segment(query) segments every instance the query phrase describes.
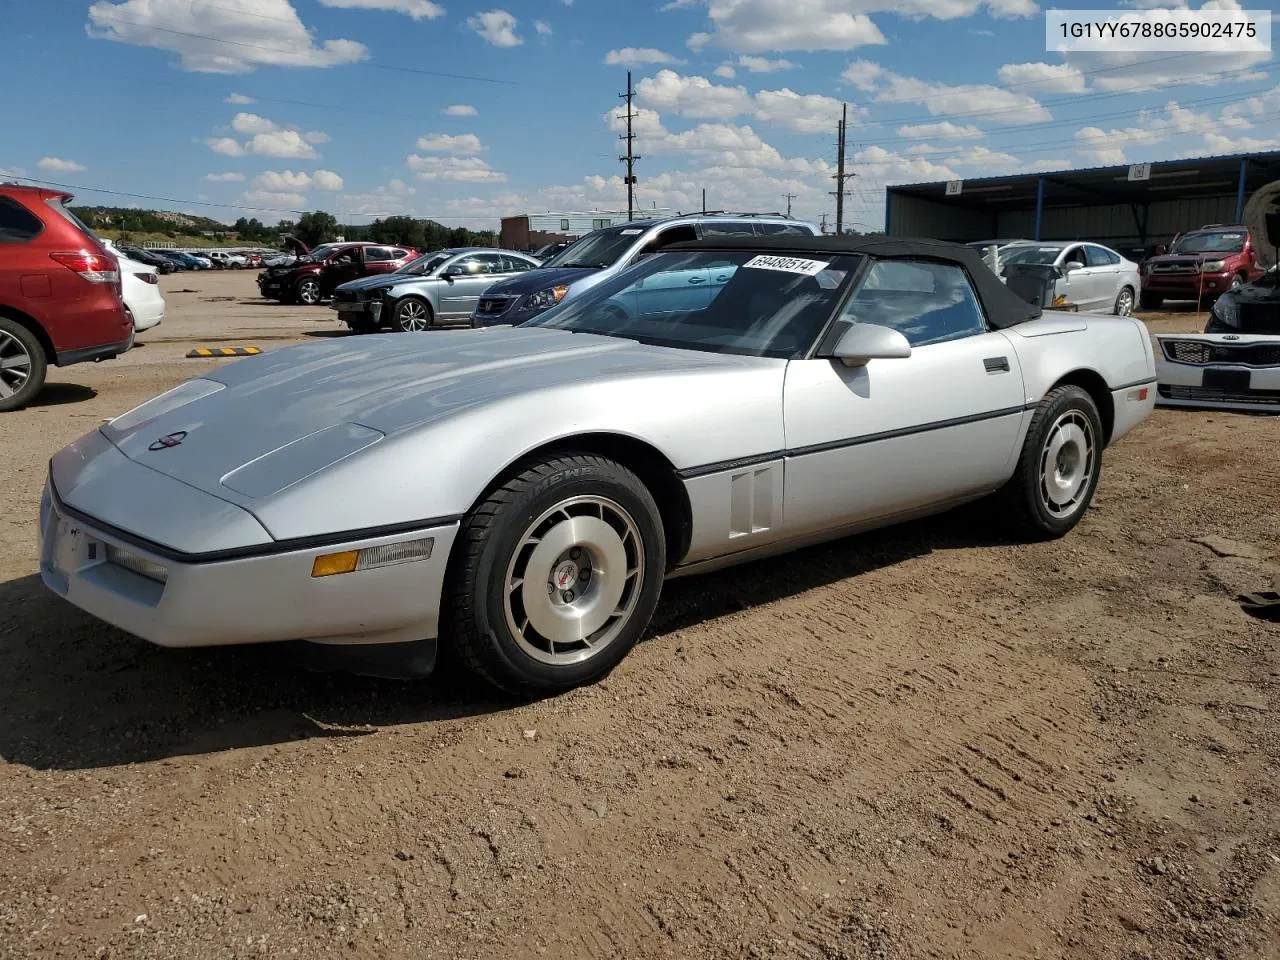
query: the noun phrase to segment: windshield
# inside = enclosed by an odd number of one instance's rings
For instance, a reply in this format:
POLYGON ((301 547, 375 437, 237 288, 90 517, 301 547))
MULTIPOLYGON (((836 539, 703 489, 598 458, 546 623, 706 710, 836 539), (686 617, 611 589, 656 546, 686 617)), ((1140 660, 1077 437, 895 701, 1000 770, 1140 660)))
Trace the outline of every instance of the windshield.
POLYGON ((1179 254, 1228 253, 1240 253, 1243 249, 1247 233, 1243 231, 1220 231, 1188 234, 1178 239, 1169 253, 1179 254))
POLYGON ((609 280, 523 324, 635 340, 647 344, 731 354, 794 359, 805 355, 823 330, 852 279, 860 258, 846 255, 779 256, 745 252, 660 252, 609 280))
POLYGON ((301 262, 315 262, 323 260, 329 256, 339 245, 330 243, 317 246, 308 253, 298 258, 301 262))
POLYGON ((621 226, 598 230, 586 235, 543 263, 542 267, 582 267, 602 269, 612 266, 635 242, 645 231, 645 227, 631 226, 621 226))
POLYGON ((1038 265, 1051 265, 1055 263, 1063 248, 1059 246, 1041 246, 1037 245, 1019 246, 1014 245, 1005 248, 1000 251, 1000 258, 1003 264, 1038 265))
POLYGON ((420 256, 394 272, 398 274, 407 274, 425 276, 437 269, 450 259, 451 254, 437 251, 420 256))

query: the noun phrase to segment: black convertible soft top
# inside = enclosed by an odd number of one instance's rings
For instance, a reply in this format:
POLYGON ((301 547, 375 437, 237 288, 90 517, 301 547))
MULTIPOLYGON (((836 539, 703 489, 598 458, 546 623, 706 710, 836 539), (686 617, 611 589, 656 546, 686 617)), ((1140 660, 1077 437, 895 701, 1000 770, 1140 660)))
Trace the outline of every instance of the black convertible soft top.
POLYGON ((845 236, 781 236, 777 237, 725 237, 675 243, 661 248, 662 252, 708 250, 747 251, 788 256, 808 254, 860 255, 881 259, 923 259, 957 264, 967 271, 991 325, 999 329, 1011 327, 1041 316, 1042 308, 1024 300, 1006 286, 982 259, 977 251, 958 243, 927 239, 845 236))

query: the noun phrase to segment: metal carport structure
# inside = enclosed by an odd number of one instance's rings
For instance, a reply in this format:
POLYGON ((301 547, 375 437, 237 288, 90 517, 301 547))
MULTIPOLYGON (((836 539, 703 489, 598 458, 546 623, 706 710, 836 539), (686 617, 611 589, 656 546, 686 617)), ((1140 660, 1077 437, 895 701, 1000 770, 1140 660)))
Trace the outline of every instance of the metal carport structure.
POLYGON ((1253 191, 1280 177, 1280 150, 1155 162, 1145 165, 1123 165, 973 179, 890 186, 886 191, 885 231, 888 236, 927 237, 965 242, 999 238, 1041 240, 1092 239, 1125 252, 1148 254, 1158 243, 1167 243, 1179 232, 1211 223, 1240 223, 1246 201, 1253 191))

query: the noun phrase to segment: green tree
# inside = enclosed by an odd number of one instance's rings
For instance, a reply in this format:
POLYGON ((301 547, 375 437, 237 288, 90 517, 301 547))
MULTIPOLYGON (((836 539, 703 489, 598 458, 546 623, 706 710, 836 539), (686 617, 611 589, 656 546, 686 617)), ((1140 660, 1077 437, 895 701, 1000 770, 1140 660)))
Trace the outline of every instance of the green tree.
POLYGON ((312 247, 335 239, 338 234, 338 224, 335 217, 324 211, 305 212, 300 218, 293 233, 302 241, 312 247))

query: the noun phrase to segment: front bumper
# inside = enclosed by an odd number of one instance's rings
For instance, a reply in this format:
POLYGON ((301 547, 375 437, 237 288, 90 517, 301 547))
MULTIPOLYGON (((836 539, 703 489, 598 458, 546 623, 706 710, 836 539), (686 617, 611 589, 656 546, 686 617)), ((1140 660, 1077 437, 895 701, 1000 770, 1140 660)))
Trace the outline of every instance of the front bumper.
POLYGON ((1201 296, 1216 296, 1228 290, 1235 275, 1231 271, 1216 274, 1147 274, 1142 281, 1142 292, 1160 296, 1170 299, 1196 299, 1201 296))
POLYGON ((1245 412, 1280 413, 1280 366, 1264 367, 1217 363, 1201 365, 1179 363, 1157 356, 1158 383, 1156 404, 1163 407, 1208 408, 1245 412))
POLYGON ((39 539, 40 575, 46 587, 93 616, 159 646, 177 648, 247 644, 300 640, 337 645, 397 644, 436 638, 445 570, 458 523, 301 549, 284 549, 225 559, 203 560, 148 541, 82 513, 62 502, 50 481, 41 500, 39 539), (429 537, 435 541, 428 559, 317 579, 310 574, 316 556, 429 537), (135 571, 139 568, 164 571, 164 582, 135 571))
POLYGON ((347 301, 332 300, 328 306, 337 313, 340 321, 350 324, 354 322, 359 323, 367 319, 375 326, 380 323, 384 305, 383 299, 373 299, 369 300, 347 301))

